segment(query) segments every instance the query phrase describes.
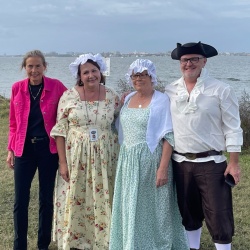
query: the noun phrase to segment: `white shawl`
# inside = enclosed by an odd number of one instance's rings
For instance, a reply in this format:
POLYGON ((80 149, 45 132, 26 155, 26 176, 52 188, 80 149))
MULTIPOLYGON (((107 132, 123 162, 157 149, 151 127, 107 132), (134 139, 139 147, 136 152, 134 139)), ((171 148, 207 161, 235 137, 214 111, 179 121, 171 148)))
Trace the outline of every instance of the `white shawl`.
MULTIPOLYGON (((173 131, 172 124, 170 109, 170 103, 169 99, 167 95, 155 90, 150 104, 150 113, 147 128, 146 137, 146 141, 151 153, 153 153, 161 139, 165 136, 166 133, 171 132, 173 131)), ((123 135, 122 124, 120 123, 120 119, 118 118, 116 122, 116 125, 118 132, 119 143, 122 144, 123 142, 123 135)), ((130 93, 125 99, 124 105, 120 112, 120 116, 121 114, 125 105, 136 92, 137 91, 130 93)))

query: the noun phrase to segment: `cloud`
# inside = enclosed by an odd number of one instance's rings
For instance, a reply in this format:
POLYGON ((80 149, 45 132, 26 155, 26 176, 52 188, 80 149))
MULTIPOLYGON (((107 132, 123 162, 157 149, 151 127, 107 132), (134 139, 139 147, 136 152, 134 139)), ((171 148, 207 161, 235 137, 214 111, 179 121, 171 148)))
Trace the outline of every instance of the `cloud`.
POLYGON ((191 1, 181 0, 155 0, 151 1, 139 0, 93 0, 89 1, 79 0, 45 0, 41 1, 35 0, 27 0, 23 2, 16 0, 1 3, 0 16, 0 53, 22 53, 35 47, 48 52, 53 51, 63 52, 70 51, 92 51, 96 52, 107 51, 158 51, 171 50, 177 42, 199 41, 214 44, 223 50, 232 51, 240 49, 250 51, 250 38, 244 34, 249 33, 250 11, 250 0, 215 0, 205 1, 195 0, 191 1))

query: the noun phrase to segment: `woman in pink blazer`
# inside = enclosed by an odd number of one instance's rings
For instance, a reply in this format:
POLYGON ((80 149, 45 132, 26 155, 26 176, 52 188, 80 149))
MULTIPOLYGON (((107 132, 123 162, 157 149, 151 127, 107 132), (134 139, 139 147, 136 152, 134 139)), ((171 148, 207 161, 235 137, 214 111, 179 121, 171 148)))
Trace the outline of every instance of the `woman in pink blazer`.
POLYGON ((14 210, 14 250, 27 250, 28 214, 30 189, 33 178, 37 169, 39 173, 39 218, 38 241, 38 249, 47 250, 51 240, 52 217, 53 213, 53 194, 56 172, 58 168, 58 156, 56 146, 54 139, 49 136, 52 128, 56 122, 57 107, 59 99, 66 88, 59 80, 46 77, 44 73, 47 67, 47 63, 41 51, 35 50, 29 52, 24 56, 21 67, 27 74, 27 79, 19 81, 13 84, 10 104, 8 150, 7 163, 10 168, 14 170, 15 195, 14 210))

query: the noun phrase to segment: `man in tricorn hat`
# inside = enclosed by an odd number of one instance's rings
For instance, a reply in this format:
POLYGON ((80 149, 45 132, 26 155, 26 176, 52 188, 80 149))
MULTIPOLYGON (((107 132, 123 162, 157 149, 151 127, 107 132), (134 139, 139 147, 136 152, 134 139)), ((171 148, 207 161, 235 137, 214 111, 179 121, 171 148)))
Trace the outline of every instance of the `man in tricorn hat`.
POLYGON ((199 42, 197 43, 177 44, 177 48, 173 50, 171 55, 172 59, 180 61, 180 67, 182 74, 181 78, 166 86, 166 92, 169 96, 171 101, 171 110, 175 139, 175 146, 173 156, 173 162, 174 174, 177 186, 178 202, 184 225, 189 239, 190 249, 199 249, 202 224, 205 217, 207 226, 217 250, 231 250, 232 237, 234 233, 234 224, 232 206, 232 193, 230 185, 238 184, 240 180, 239 153, 241 150, 242 140, 242 130, 240 126, 239 108, 237 98, 231 87, 227 84, 213 78, 209 76, 208 71, 204 68, 208 58, 218 55, 216 48, 209 45, 199 42), (229 152, 229 160, 227 164, 223 151, 229 152), (225 182, 231 174, 234 183, 225 182))

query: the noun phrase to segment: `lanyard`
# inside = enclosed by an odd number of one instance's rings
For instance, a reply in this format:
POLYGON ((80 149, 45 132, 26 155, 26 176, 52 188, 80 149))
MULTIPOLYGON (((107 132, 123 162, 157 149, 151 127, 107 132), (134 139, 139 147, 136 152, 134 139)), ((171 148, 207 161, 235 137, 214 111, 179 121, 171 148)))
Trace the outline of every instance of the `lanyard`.
MULTIPOLYGON (((85 101, 85 105, 87 117, 87 125, 90 125, 91 120, 89 118, 87 103, 88 101, 85 94, 85 90, 83 86, 83 88, 85 101)), ((99 91, 98 98, 97 109, 96 114, 95 121, 94 125, 96 125, 97 117, 99 106, 100 92, 100 83, 99 85, 99 91)))

